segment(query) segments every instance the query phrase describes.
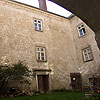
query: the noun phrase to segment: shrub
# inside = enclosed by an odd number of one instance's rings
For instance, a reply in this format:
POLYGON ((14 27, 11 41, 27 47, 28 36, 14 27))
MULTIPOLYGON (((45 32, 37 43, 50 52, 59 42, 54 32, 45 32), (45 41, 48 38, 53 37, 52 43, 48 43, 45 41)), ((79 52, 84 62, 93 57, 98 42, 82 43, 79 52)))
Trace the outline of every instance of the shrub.
POLYGON ((12 83, 12 84, 16 82, 19 83, 24 83, 29 84, 29 80, 28 82, 27 77, 30 77, 30 72, 32 71, 29 71, 29 70, 25 64, 22 63, 24 62, 19 61, 19 62, 14 64, 8 65, 0 65, 0 95, 7 95, 8 91, 11 86, 9 88, 9 84, 12 83))

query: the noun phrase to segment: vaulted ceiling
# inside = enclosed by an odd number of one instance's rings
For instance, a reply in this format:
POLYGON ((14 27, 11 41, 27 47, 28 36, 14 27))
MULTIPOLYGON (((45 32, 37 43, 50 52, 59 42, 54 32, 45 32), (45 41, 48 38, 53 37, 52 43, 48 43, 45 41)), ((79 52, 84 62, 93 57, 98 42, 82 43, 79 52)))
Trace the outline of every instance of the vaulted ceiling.
POLYGON ((83 20, 96 34, 96 38, 98 45, 99 49, 100 47, 100 0, 50 0, 60 5, 70 11, 77 16, 83 20))

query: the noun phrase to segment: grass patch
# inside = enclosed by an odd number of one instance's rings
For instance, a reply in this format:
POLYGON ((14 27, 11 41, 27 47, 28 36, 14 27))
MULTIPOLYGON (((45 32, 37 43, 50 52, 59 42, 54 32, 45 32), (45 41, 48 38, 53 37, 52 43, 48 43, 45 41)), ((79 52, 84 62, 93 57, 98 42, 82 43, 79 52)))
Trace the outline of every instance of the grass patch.
POLYGON ((80 92, 53 92, 55 93, 45 94, 41 94, 32 96, 20 97, 6 98, 0 99, 1 100, 87 100, 84 95, 84 93, 80 92))

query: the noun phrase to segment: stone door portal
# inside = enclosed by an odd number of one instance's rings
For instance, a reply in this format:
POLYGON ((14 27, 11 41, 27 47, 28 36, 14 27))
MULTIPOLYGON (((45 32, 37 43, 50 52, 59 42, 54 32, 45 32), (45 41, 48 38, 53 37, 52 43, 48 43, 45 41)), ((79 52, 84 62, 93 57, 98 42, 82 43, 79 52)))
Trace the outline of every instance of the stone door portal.
POLYGON ((45 93, 49 92, 49 75, 37 75, 38 81, 38 89, 40 93, 45 93))
POLYGON ((70 73, 71 81, 72 90, 74 91, 78 91, 82 90, 82 77, 80 73, 70 73))

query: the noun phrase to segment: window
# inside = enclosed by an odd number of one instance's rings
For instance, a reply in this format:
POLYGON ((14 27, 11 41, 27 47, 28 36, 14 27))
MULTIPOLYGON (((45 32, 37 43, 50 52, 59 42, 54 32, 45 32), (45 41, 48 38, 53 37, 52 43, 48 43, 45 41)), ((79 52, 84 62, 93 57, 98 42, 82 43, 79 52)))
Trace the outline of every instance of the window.
POLYGON ((86 34, 86 30, 84 24, 82 24, 77 27, 77 28, 79 35, 79 37, 84 36, 86 34))
POLYGON ((46 61, 45 48, 43 47, 36 47, 37 59, 37 61, 46 61))
POLYGON ((94 59, 93 58, 92 52, 90 46, 82 50, 82 53, 84 62, 90 61, 94 59))
POLYGON ((34 22, 34 29, 40 31, 42 31, 42 21, 38 20, 35 19, 34 22))

